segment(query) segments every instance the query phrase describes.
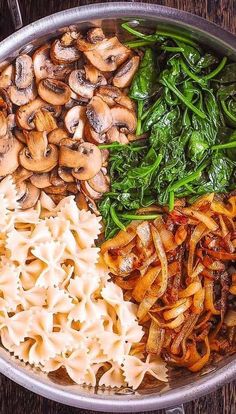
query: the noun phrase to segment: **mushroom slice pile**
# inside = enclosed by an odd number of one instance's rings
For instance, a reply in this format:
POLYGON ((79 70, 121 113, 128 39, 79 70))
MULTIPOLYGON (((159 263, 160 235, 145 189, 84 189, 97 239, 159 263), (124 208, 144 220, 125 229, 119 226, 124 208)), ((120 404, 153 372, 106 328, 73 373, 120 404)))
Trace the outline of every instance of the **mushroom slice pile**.
POLYGON ((56 146, 52 144, 48 144, 46 133, 47 132, 31 131, 26 134, 27 146, 20 152, 19 157, 20 162, 22 166, 30 171, 37 172, 47 172, 53 169, 57 165, 58 161, 58 150, 56 146))
POLYGON ((12 63, 2 67, 0 75, 0 178, 11 173, 17 186, 19 204, 23 210, 32 207, 37 201, 42 190, 57 203, 64 197, 75 193, 77 203, 99 215, 95 201, 100 199, 105 192, 109 191, 109 180, 107 169, 109 153, 107 149, 99 149, 99 145, 116 141, 127 145, 130 136, 135 133, 137 121, 135 104, 127 95, 129 86, 139 65, 140 57, 122 44, 116 36, 108 38, 100 27, 93 27, 83 36, 75 30, 66 32, 60 37, 38 48, 32 55, 24 54, 18 56, 12 63))
POLYGON ((88 180, 95 176, 100 170, 102 166, 102 157, 101 152, 97 146, 93 144, 89 143, 81 143, 71 140, 62 140, 61 144, 59 156, 59 162, 60 166, 64 167, 68 167, 72 169, 72 175, 78 180, 88 180))

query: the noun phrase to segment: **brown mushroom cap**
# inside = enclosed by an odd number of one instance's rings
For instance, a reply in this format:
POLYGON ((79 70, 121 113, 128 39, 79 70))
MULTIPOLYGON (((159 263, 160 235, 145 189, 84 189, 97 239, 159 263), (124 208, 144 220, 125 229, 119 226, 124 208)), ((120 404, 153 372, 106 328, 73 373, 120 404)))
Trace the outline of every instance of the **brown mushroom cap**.
POLYGON ((89 186, 95 191, 99 193, 104 193, 109 191, 109 181, 107 176, 103 174, 104 173, 100 170, 96 175, 89 180, 88 181, 89 186))
POLYGON ((88 121, 85 123, 84 132, 85 140, 87 140, 87 141, 97 145, 104 143, 106 140, 106 136, 104 132, 104 134, 100 134, 95 131, 92 127, 88 121))
POLYGON ((48 142, 51 144, 59 145, 62 139, 68 138, 68 134, 66 130, 62 128, 56 128, 48 134, 48 142))
POLYGON ((21 166, 19 166, 14 172, 12 175, 13 180, 15 183, 19 183, 26 180, 32 176, 33 174, 33 172, 27 170, 21 166))
POLYGON ((133 56, 133 57, 123 64, 118 70, 113 78, 113 85, 120 88, 124 88, 130 86, 130 85, 132 81, 133 77, 138 69, 140 60, 139 56, 133 56))
POLYGON ((87 180, 91 178, 98 173, 102 165, 102 159, 101 152, 98 147, 90 143, 83 143, 79 144, 73 141, 72 140, 72 144, 61 145, 60 149, 59 160, 59 164, 62 166, 73 168, 72 174, 76 179, 81 180, 87 180))
POLYGON ((80 192, 76 195, 75 199, 77 206, 79 209, 80 210, 84 210, 88 211, 89 209, 88 203, 86 199, 86 196, 81 192, 80 192))
POLYGON ((95 27, 97 28, 92 28, 89 30, 88 31, 86 36, 89 43, 95 44, 104 40, 105 38, 105 36, 102 29, 99 27, 95 27))
POLYGON ((10 86, 8 89, 9 96, 13 104, 17 105, 18 106, 24 105, 34 100, 37 96, 37 91, 36 87, 34 83, 31 83, 29 86, 24 89, 20 89, 14 85, 10 86))
POLYGON ((35 129, 34 118, 37 111, 43 108, 46 109, 51 112, 54 112, 55 116, 58 116, 60 113, 60 106, 58 106, 52 105, 44 101, 40 98, 36 98, 36 99, 32 101, 25 105, 22 105, 16 112, 16 121, 19 126, 23 129, 28 130, 32 130, 34 127, 35 129))
POLYGON ((114 126, 113 126, 107 131, 106 135, 107 143, 118 142, 122 144, 126 144, 130 142, 129 141, 125 134, 121 132, 120 132, 118 128, 114 126))
POLYGON ((63 105, 70 100, 71 95, 71 91, 69 87, 63 82, 55 79, 51 79, 47 78, 49 79, 43 79, 39 82, 38 87, 38 93, 41 98, 45 101, 53 105, 63 105))
POLYGON ((75 179, 72 174, 71 171, 71 169, 67 167, 58 167, 58 174, 64 182, 68 183, 72 183, 76 180, 75 179))
POLYGON ((7 119, 3 112, 1 110, 0 112, 0 137, 2 137, 6 135, 7 134, 7 130, 8 126, 7 119))
POLYGON ((66 46, 58 39, 53 42, 53 43, 50 49, 50 55, 51 59, 54 64, 64 64, 76 62, 79 58, 80 57, 80 53, 78 49, 74 46, 70 45, 71 46, 66 46))
POLYGON ((37 131, 43 131, 50 132, 56 129, 57 128, 57 124, 55 119, 52 114, 48 111, 42 108, 42 109, 36 112, 35 117, 35 127, 37 131))
POLYGON ((30 182, 35 186, 38 188, 43 189, 47 187, 51 186, 50 177, 49 173, 48 172, 46 173, 34 173, 30 178, 30 182))
POLYGON ((106 132, 111 126, 113 121, 112 118, 111 111, 109 107, 100 97, 96 96, 94 96, 89 103, 86 110, 86 114, 90 124, 95 131, 96 132, 100 134, 102 134, 106 132))
POLYGON ((5 67, 2 71, 0 75, 0 88, 7 88, 11 85, 13 77, 14 70, 13 65, 8 65, 10 66, 5 67))
POLYGON ((65 184, 63 179, 59 176, 58 172, 58 168, 56 166, 50 173, 50 182, 52 186, 61 186, 65 184))
POLYGON ((15 183, 17 194, 17 200, 21 199, 25 194, 27 190, 27 185, 25 181, 21 181, 17 183, 15 183))
POLYGON ((66 196, 67 194, 67 186, 64 182, 63 184, 57 186, 51 185, 51 186, 44 189, 44 191, 45 193, 51 195, 51 194, 60 195, 58 194, 66 196))
POLYGON ((18 56, 15 61, 15 84, 18 89, 24 89, 29 87, 32 83, 34 75, 32 58, 29 56, 25 54, 18 56))
POLYGON ((56 146, 52 144, 48 144, 47 138, 45 132, 31 131, 27 133, 26 139, 28 146, 21 151, 19 155, 19 159, 22 166, 27 169, 34 172, 45 172, 49 171, 54 168, 57 164, 58 160, 58 150, 56 146))
POLYGON ((18 202, 20 206, 23 210, 31 208, 35 205, 39 198, 40 194, 40 190, 32 184, 29 182, 27 182, 25 194, 18 200, 18 202))
POLYGON ((64 121, 66 127, 69 133, 72 134, 74 139, 81 139, 83 138, 85 122, 86 118, 86 108, 83 106, 77 105, 68 110, 65 116, 64 121))
POLYGON ((118 104, 127 108, 131 110, 135 110, 135 105, 133 101, 118 88, 114 86, 108 85, 105 86, 101 86, 95 90, 95 95, 100 97, 106 102, 109 107, 112 107, 118 104))
POLYGON ((91 199, 95 200, 99 200, 102 196, 103 194, 96 191, 92 189, 93 188, 89 185, 88 181, 81 181, 81 188, 85 194, 89 196, 91 199))
POLYGON ((122 128, 122 131, 132 133, 136 130, 137 123, 137 119, 135 113, 124 107, 118 105, 111 108, 111 112, 114 125, 120 128, 122 128))
POLYGON ((51 45, 47 44, 36 50, 33 56, 33 61, 34 71, 37 81, 41 80, 42 79, 49 78, 60 79, 58 80, 64 79, 70 72, 72 68, 71 65, 54 65, 50 58, 50 46, 51 45))
POLYGON ((23 146, 15 137, 10 134, 7 134, 9 135, 5 137, 0 139, 0 176, 5 176, 9 174, 11 174, 16 170, 19 165, 18 155, 21 150, 23 146), (5 140, 5 142, 2 146, 2 140, 5 140))
POLYGON ((120 43, 117 37, 113 37, 109 39, 104 39, 102 42, 95 44, 93 48, 87 49, 84 53, 87 58, 90 62, 93 65, 101 71, 106 72, 110 72, 116 70, 118 66, 119 66, 126 61, 130 54, 130 50, 120 43))

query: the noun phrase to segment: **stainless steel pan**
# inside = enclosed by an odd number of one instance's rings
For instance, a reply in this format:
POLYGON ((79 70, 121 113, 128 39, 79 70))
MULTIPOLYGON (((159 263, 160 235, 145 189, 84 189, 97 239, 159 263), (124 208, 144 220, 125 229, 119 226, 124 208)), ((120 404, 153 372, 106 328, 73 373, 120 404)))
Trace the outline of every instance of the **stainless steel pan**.
MULTIPOLYGON (((0 371, 9 378, 32 391, 46 397, 72 406, 101 411, 118 412, 132 412, 154 410, 178 405, 213 391, 218 387, 236 378, 236 362, 233 356, 227 357, 217 364, 207 368, 199 374, 181 372, 171 378, 169 385, 159 385, 154 388, 142 389, 133 393, 129 389, 117 391, 100 389, 86 388, 75 385, 53 375, 49 376, 28 365, 24 364, 10 356, 8 352, 0 347, 0 371)), ((221 54, 227 55, 236 62, 236 37, 215 25, 188 13, 165 7, 147 4, 136 4, 124 2, 97 4, 67 10, 42 19, 27 26, 10 36, 0 43, 0 62, 10 61, 20 53, 29 51, 66 30, 66 27, 74 25, 81 29, 85 29, 94 25, 101 25, 108 32, 119 32, 119 24, 122 19, 138 23, 137 19, 142 19, 141 25, 151 28, 156 26, 163 27, 178 32, 184 32, 204 45, 207 49, 211 48, 221 54)), ((181 408, 168 411, 177 414, 181 408)))

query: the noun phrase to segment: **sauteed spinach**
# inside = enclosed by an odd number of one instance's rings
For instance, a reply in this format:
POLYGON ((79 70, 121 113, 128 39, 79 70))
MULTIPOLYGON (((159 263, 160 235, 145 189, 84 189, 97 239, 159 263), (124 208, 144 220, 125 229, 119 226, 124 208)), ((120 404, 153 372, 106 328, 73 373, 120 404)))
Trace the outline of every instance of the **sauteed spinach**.
MULTIPOLYGON (((114 143, 107 146, 110 150, 109 171, 111 178, 111 191, 105 195, 100 204, 100 211, 104 219, 106 227, 105 238, 112 237, 119 229, 123 229, 132 219, 142 219, 136 213, 137 209, 149 206, 154 203, 169 204, 169 209, 173 208, 175 198, 186 197, 190 200, 209 192, 228 192, 236 188, 236 63, 228 63, 226 56, 221 59, 210 53, 206 53, 195 41, 180 35, 159 31, 151 35, 143 34, 125 23, 121 26, 136 38, 126 43, 130 48, 139 49, 143 55, 139 69, 134 77, 129 93, 130 97, 136 101, 138 120, 136 135, 148 134, 148 138, 125 145, 114 143)), ((146 218, 154 218, 155 214, 146 218)))

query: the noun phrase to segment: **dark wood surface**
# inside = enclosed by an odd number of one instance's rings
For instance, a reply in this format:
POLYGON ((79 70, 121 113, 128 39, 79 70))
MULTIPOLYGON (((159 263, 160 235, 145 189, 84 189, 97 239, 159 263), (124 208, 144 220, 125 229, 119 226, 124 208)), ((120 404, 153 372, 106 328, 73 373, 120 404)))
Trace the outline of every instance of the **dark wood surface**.
MULTIPOLYGON (((5 377, 0 374, 0 414, 91 414, 95 412, 76 409, 51 401, 32 393, 17 385, 5 377)), ((164 0, 160 1, 150 0, 145 2, 164 5, 177 8, 194 13, 220 25, 231 32, 236 33, 236 0, 164 0)), ((186 414, 236 414, 236 381, 227 385, 215 392, 192 402, 185 404, 185 408, 186 414)), ((25 25, 39 18, 58 11, 68 8, 91 3, 98 3, 102 1, 54 0, 19 0, 25 25)), ((7 0, 0 0, 0 40, 12 33, 13 29, 7 6, 7 0)), ((163 410, 152 412, 152 414, 164 414, 163 410)))

